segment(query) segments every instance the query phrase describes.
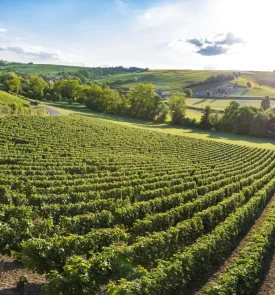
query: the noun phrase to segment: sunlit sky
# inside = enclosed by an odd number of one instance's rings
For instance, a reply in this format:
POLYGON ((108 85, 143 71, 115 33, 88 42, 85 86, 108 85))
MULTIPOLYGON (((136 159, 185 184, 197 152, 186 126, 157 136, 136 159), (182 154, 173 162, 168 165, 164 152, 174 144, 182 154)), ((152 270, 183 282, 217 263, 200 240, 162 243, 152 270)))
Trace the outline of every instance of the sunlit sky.
POLYGON ((39 0, 0 0, 0 59, 12 61, 77 65, 92 66, 131 66, 148 67, 152 69, 219 69, 242 70, 275 70, 275 48, 274 25, 275 1, 269 0, 173 0, 169 1, 153 0, 39 0))

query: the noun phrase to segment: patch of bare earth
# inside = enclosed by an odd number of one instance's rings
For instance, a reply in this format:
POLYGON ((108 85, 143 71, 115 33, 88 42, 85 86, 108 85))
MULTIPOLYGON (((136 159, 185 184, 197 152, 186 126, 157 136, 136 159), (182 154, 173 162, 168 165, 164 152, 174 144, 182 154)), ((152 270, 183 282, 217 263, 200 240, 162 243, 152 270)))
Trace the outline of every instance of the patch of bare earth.
MULTIPOLYGON (((275 196, 273 196, 258 218, 245 236, 239 241, 238 241, 237 245, 234 250, 224 261, 221 265, 216 265, 213 269, 209 269, 209 273, 206 273, 205 277, 200 279, 183 290, 182 294, 187 295, 206 295, 205 289, 213 283, 215 283, 219 277, 223 274, 225 270, 238 256, 240 252, 246 245, 250 239, 256 229, 261 226, 264 221, 269 209, 271 205, 275 203, 275 196)), ((273 261, 274 268, 273 275, 273 281, 275 286, 275 257, 273 257, 274 263, 273 261)), ((275 292, 271 293, 259 293, 259 295, 275 295, 275 292)), ((275 287, 273 287, 273 291, 275 291, 275 287)), ((270 285, 272 282, 270 279, 270 285)))
POLYGON ((273 251, 272 256, 267 268, 267 272, 259 288, 258 295, 274 295, 275 293, 275 251, 273 251))
POLYGON ((45 285, 46 280, 44 275, 40 275, 29 270, 25 268, 20 262, 16 262, 13 258, 0 254, 0 261, 2 260, 4 261, 3 266, 3 270, 2 274, 0 278, 0 295, 22 295, 20 294, 29 295, 45 295, 41 288, 44 283, 45 285), (22 276, 26 277, 27 281, 24 288, 17 289, 17 284, 22 276))

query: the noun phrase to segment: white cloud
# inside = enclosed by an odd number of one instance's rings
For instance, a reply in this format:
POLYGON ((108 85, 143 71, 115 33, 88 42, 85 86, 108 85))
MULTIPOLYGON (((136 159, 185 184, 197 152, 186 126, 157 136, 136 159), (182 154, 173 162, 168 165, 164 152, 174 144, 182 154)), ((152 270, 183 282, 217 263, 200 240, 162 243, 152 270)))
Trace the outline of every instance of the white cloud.
POLYGON ((134 61, 147 61, 150 68, 187 68, 202 69, 210 64, 213 68, 224 69, 232 67, 242 70, 249 69, 261 69, 272 70, 275 66, 272 55, 268 51, 275 50, 275 41, 270 37, 271 17, 265 17, 274 11, 275 5, 272 0, 261 0, 266 4, 260 6, 248 0, 241 1, 237 0, 204 0, 178 1, 174 0, 156 4, 143 11, 138 13, 132 23, 132 30, 131 34, 135 36, 135 40, 127 39, 127 44, 132 41, 132 47, 137 49, 132 53, 134 61), (254 57, 261 53, 261 67, 259 67, 260 62, 256 62, 254 57), (203 47, 198 49, 195 45, 195 40, 197 45, 203 41, 203 47), (255 35, 255 31, 261 30, 261 34, 255 35), (256 17, 261 19, 255 24, 256 17), (250 13, 246 14, 248 6, 250 13), (194 42, 188 44, 187 40, 194 42))
POLYGON ((45 50, 40 47, 36 46, 13 45, 12 45, 10 46, 0 46, 0 51, 5 51, 14 53, 19 54, 25 56, 29 56, 41 59, 43 60, 56 59, 58 60, 61 59, 61 55, 58 53, 45 50))
POLYGON ((7 31, 8 30, 4 28, 0 28, 0 33, 6 33, 7 31))
POLYGON ((64 64, 79 65, 85 65, 81 60, 81 56, 69 53, 65 54, 59 51, 55 51, 42 48, 38 46, 28 45, 11 45, 9 46, 0 46, 0 52, 5 53, 7 57, 11 60, 18 59, 18 55, 22 60, 34 60, 40 62, 64 64))

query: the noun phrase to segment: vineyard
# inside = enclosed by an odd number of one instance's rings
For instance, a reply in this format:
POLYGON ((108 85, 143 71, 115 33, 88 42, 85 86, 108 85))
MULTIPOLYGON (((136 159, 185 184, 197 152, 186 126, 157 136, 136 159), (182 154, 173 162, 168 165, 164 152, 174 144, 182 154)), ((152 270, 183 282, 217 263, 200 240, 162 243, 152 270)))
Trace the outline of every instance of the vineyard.
POLYGON ((45 287, 46 292, 51 295, 96 294, 128 295, 139 294, 188 294, 192 285, 208 274, 211 280, 211 269, 221 265, 250 230, 256 220, 261 216, 262 224, 253 230, 247 242, 235 258, 213 282, 209 283, 203 292, 208 295, 255 294, 267 259, 273 251, 275 232, 275 203, 272 198, 275 191, 275 155, 274 151, 177 136, 112 124, 101 120, 74 116, 62 117, 5 117, 0 119, 0 252, 14 255, 20 259, 26 267, 40 273, 46 273, 48 283, 45 287))

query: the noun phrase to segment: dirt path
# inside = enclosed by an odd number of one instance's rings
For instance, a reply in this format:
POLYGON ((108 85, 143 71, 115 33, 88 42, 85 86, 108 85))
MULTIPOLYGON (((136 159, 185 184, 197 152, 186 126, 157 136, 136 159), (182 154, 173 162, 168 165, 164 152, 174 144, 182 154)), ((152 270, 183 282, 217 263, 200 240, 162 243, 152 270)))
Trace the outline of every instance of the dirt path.
POLYGON ((275 251, 273 251, 273 255, 271 258, 270 264, 268 267, 268 269, 264 279, 261 285, 257 294, 258 295, 274 295, 275 293, 275 251))
POLYGON ((21 294, 36 295, 45 295, 41 288, 44 283, 45 285, 46 280, 44 275, 40 275, 31 271, 27 269, 20 263, 14 261, 10 256, 0 255, 0 261, 3 260, 4 264, 2 276, 0 278, 0 295, 17 295, 21 294), (17 290, 17 284, 22 276, 25 276, 29 282, 25 286, 24 290, 17 290))
POLYGON ((45 107, 47 111, 50 115, 51 116, 60 116, 61 114, 55 110, 52 109, 46 106, 47 107, 45 107))
MULTIPOLYGON (((199 283, 199 280, 195 286, 189 286, 191 287, 187 289, 189 290, 184 290, 184 294, 187 295, 204 295, 207 293, 203 290, 213 283, 217 281, 217 280, 224 272, 227 266, 231 264, 232 263, 234 259, 238 257, 239 253, 245 246, 248 242, 253 234, 254 230, 260 226, 264 221, 267 214, 268 210, 271 206, 271 205, 275 203, 275 196, 272 197, 272 198, 264 209, 262 213, 259 217, 246 235, 238 244, 238 245, 231 254, 220 267, 213 272, 212 273, 211 277, 207 277, 203 278, 199 283)), ((272 293, 259 293, 259 295, 274 295, 275 293, 274 292, 272 293)), ((274 266, 273 279, 275 278, 275 257, 273 257, 274 262, 274 266)), ((273 292, 275 289, 275 288, 273 288, 273 292)))

